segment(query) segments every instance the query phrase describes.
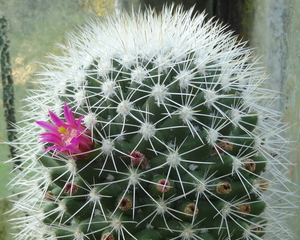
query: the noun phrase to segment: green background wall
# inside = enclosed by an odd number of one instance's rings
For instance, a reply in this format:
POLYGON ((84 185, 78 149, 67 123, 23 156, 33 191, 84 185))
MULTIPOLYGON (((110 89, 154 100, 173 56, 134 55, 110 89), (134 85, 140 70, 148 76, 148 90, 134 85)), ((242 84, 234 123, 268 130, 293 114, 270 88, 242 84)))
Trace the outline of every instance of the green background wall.
MULTIPOLYGON (((54 44, 64 42, 65 32, 74 30, 79 25, 83 23, 86 18, 97 15, 103 15, 107 11, 112 11, 114 2, 111 0, 62 0, 0 0, 0 18, 4 16, 8 22, 7 34, 10 41, 10 51, 12 68, 12 72, 14 83, 16 117, 20 120, 23 102, 22 101, 26 95, 26 89, 34 87, 30 80, 34 79, 33 73, 40 70, 38 66, 37 62, 45 61, 45 56, 48 52, 55 53, 59 53, 54 44)), ((0 191, 0 240, 10 240, 14 238, 8 232, 14 230, 9 230, 9 226, 7 222, 8 216, 1 213, 5 212, 10 209, 11 203, 5 198, 14 191, 5 187, 13 176, 11 172, 13 165, 3 163, 9 159, 9 153, 8 146, 2 143, 7 141, 2 98, 2 86, 1 84, 0 95, 0 191)))

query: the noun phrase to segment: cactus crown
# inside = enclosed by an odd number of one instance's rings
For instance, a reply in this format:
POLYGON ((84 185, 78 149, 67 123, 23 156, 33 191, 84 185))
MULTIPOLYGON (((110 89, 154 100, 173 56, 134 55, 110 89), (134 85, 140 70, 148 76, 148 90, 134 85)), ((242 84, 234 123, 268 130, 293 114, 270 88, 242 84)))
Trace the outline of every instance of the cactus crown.
POLYGON ((222 27, 210 21, 205 23, 203 14, 192 16, 192 10, 185 12, 180 8, 166 7, 160 15, 150 10, 139 14, 112 16, 91 22, 78 33, 69 34, 68 45, 62 45, 64 56, 50 56, 53 62, 44 65, 46 69, 40 82, 40 88, 33 91, 32 96, 28 98, 30 108, 25 126, 20 127, 19 156, 23 159, 22 172, 14 185, 29 189, 13 208, 27 213, 25 222, 22 218, 16 220, 23 228, 17 239, 85 239, 136 239, 140 240, 149 239, 202 239, 206 240, 245 239, 285 239, 289 231, 282 225, 284 215, 277 207, 276 198, 282 199, 280 187, 286 183, 284 166, 289 163, 283 156, 287 142, 278 134, 283 130, 279 120, 280 114, 270 108, 278 94, 258 86, 267 78, 251 56, 252 52, 222 27))

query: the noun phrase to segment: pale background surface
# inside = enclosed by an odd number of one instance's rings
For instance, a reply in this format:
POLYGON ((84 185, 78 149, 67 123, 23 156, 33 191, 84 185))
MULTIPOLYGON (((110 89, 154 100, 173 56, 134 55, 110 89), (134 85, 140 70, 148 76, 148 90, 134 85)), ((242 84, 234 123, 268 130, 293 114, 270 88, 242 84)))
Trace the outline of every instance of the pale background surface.
MULTIPOLYGON (((291 169, 291 178, 293 182, 300 184, 300 156, 299 147, 300 141, 299 134, 300 124, 299 120, 300 94, 300 50, 299 46, 300 42, 300 1, 272 0, 265 0, 261 1, 257 0, 254 22, 254 26, 250 42, 252 46, 257 48, 257 53, 262 55, 262 60, 270 75, 269 87, 278 90, 282 92, 282 98, 277 108, 284 113, 284 117, 283 122, 290 122, 290 127, 287 131, 286 136, 295 142, 291 145, 295 150, 291 150, 287 157, 295 163, 295 167, 291 169)), ((299 212, 300 200, 298 197, 295 202, 298 207, 295 211, 295 216, 291 217, 290 224, 295 234, 297 240, 300 235, 300 230, 299 226, 300 220, 299 212)), ((292 190, 299 192, 299 186, 293 186, 292 190)))

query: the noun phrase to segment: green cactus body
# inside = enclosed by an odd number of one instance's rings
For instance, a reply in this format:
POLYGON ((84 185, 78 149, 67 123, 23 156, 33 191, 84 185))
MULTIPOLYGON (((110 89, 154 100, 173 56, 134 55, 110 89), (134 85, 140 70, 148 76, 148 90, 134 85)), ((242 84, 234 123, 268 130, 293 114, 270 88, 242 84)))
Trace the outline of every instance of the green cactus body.
POLYGON ((69 35, 70 46, 63 46, 65 57, 52 57, 56 63, 45 65, 48 70, 41 82, 42 94, 36 96, 29 105, 39 124, 29 122, 22 132, 29 131, 23 137, 31 143, 20 147, 29 181, 39 180, 38 188, 16 203, 16 209, 28 211, 28 219, 38 219, 30 224, 30 239, 108 239, 134 239, 138 240, 193 239, 215 240, 236 239, 281 239, 288 234, 281 221, 276 219, 276 201, 272 200, 280 195, 276 189, 286 181, 282 170, 288 162, 283 156, 286 142, 279 135, 280 130, 279 113, 271 110, 270 105, 276 98, 276 93, 259 87, 266 77, 250 56, 252 52, 214 22, 204 23, 204 15, 198 15, 191 19, 192 11, 183 12, 179 9, 165 8, 160 16, 150 11, 131 16, 125 14, 89 23, 80 34, 69 35), (34 212, 41 208, 41 223, 34 212), (46 152, 40 152, 41 145, 47 147, 46 152), (43 140, 37 145, 38 132, 43 140), (26 150, 34 144, 38 146, 32 150, 26 150), (52 111, 45 114, 39 109, 52 111), (60 114, 64 104, 64 117, 60 114), (31 204, 31 208, 22 205, 31 204), (48 131, 42 130, 38 124, 48 131))

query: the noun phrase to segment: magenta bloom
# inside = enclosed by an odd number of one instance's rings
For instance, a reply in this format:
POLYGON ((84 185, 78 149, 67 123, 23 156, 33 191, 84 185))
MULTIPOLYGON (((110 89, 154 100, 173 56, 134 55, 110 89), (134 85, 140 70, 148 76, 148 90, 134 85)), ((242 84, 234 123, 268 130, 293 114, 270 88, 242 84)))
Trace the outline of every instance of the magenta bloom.
POLYGON ((46 129, 48 132, 43 133, 39 134, 42 139, 40 142, 53 143, 54 145, 47 148, 45 151, 54 150, 56 154, 62 153, 75 159, 81 159, 85 158, 89 155, 89 151, 94 148, 94 144, 91 137, 91 133, 86 127, 81 124, 83 117, 82 115, 79 119, 75 119, 72 109, 71 110, 65 102, 64 107, 64 112, 65 122, 62 120, 55 114, 50 110, 49 113, 52 123, 47 122, 43 121, 35 121, 38 125, 46 129))

